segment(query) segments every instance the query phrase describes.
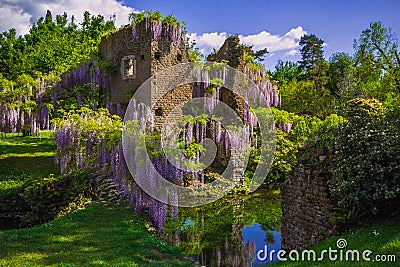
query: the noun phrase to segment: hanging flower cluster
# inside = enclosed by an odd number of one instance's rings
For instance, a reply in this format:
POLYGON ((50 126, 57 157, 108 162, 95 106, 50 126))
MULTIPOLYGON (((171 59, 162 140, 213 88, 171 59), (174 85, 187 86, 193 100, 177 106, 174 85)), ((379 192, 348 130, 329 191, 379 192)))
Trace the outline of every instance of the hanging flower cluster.
MULTIPOLYGON (((143 185, 145 184, 150 188, 157 190, 165 190, 158 183, 157 175, 160 175, 172 183, 182 185, 184 174, 183 170, 174 166, 168 161, 160 150, 160 140, 159 132, 154 131, 154 124, 153 117, 150 110, 143 104, 137 104, 133 99, 130 108, 130 120, 126 126, 127 131, 133 127, 137 127, 139 134, 132 135, 130 140, 135 148, 130 153, 130 164, 136 167, 131 169, 131 173, 134 179, 143 185), (136 142, 136 138, 144 138, 146 142, 146 148, 140 147, 136 142), (144 159, 137 153, 142 153, 144 149, 149 156, 144 159)), ((162 233, 162 226, 166 221, 168 213, 168 205, 146 194, 139 186, 131 185, 132 189, 129 196, 130 202, 133 205, 136 212, 144 212, 150 217, 159 233, 162 233)), ((172 217, 176 218, 178 214, 178 199, 177 195, 171 193, 169 197, 169 201, 171 205, 170 213, 172 217)))
POLYGON ((179 43, 183 40, 182 29, 182 24, 178 20, 171 16, 164 17, 158 12, 146 12, 138 14, 132 14, 133 21, 132 24, 132 35, 134 39, 138 38, 140 34, 141 29, 144 23, 144 28, 146 32, 151 31, 153 40, 156 40, 161 37, 162 37, 174 43, 179 43))
POLYGON ((91 96, 95 96, 101 91, 105 92, 109 85, 109 75, 98 66, 95 62, 92 62, 87 64, 82 65, 73 70, 69 73, 61 75, 61 81, 56 84, 53 88, 51 92, 51 101, 55 110, 58 108, 58 104, 57 100, 61 97, 69 96, 73 93, 76 97, 76 99, 78 110, 82 106, 84 98, 91 100, 90 106, 94 109, 98 108, 97 107, 97 97, 89 97, 91 96), (72 89, 83 88, 82 90, 78 90, 72 91, 72 89))
POLYGON ((12 83, 7 84, 3 82, 3 87, 0 93, 0 132, 13 133, 23 132, 25 134, 34 134, 41 129, 50 129, 50 124, 49 107, 45 101, 45 97, 47 86, 44 77, 35 81, 25 81, 26 85, 21 81, 16 87, 12 83))
POLYGON ((62 173, 67 173, 84 168, 96 168, 101 169, 112 163, 111 158, 112 154, 116 158, 115 162, 122 162, 119 156, 121 148, 119 142, 121 134, 122 122, 120 118, 116 116, 111 116, 106 109, 100 109, 96 112, 87 108, 83 108, 78 111, 71 111, 65 114, 63 118, 54 120, 56 125, 55 135, 55 139, 57 147, 56 162, 60 165, 62 173))
MULTIPOLYGON (((200 162, 200 155, 205 149, 200 145, 201 141, 205 139, 207 135, 207 128, 208 130, 211 122, 214 126, 216 122, 209 119, 207 115, 204 114, 197 117, 187 116, 181 119, 181 134, 180 139, 182 144, 180 148, 184 157, 183 162, 182 159, 177 161, 177 165, 184 169, 188 167, 191 171, 184 174, 185 178, 185 186, 192 186, 198 188, 199 186, 204 187, 205 183, 204 178, 204 171, 200 162)), ((221 136, 221 133, 216 133, 217 129, 215 129, 210 131, 213 136, 221 136)), ((220 132, 222 130, 220 126, 219 128, 220 132)))
MULTIPOLYGON (((147 158, 145 162, 135 162, 136 167, 133 174, 136 179, 150 184, 151 188, 160 188, 156 179, 157 172, 164 178, 176 184, 181 184, 183 179, 183 171, 170 164, 164 157, 158 157, 151 159, 147 158)), ((167 220, 168 212, 168 204, 159 201, 145 193, 139 186, 133 185, 130 194, 130 202, 134 207, 135 212, 144 212, 151 218, 154 225, 159 233, 162 233, 163 229, 162 227, 167 220)), ((170 194, 170 214, 173 218, 177 218, 178 214, 178 198, 176 194, 170 194)))
MULTIPOLYGON (((254 133, 254 129, 258 126, 258 120, 251 110, 247 102, 250 101, 264 103, 264 98, 266 101, 266 107, 279 106, 281 100, 274 84, 271 83, 265 73, 266 73, 265 69, 260 66, 253 64, 247 64, 244 68, 244 73, 254 82, 256 86, 250 85, 246 90, 246 95, 244 101, 244 121, 246 125, 242 130, 244 135, 243 137, 251 143, 255 145, 257 144, 257 137, 254 133)), ((227 67, 226 62, 214 62, 213 65, 205 65, 199 64, 198 68, 195 68, 193 74, 197 82, 194 83, 192 96, 193 98, 204 97, 204 109, 210 116, 221 99, 222 95, 221 90, 226 82, 227 76, 227 67)), ((231 146, 229 134, 222 132, 226 151, 230 150, 231 146)), ((286 125, 287 130, 290 130, 290 126, 286 125)), ((220 142, 221 137, 220 135, 217 142, 220 142)))
MULTIPOLYGON (((65 114, 64 118, 56 120, 55 138, 57 147, 56 158, 56 163, 60 165, 61 172, 66 173, 81 169, 94 169, 101 172, 112 179, 114 183, 122 193, 122 197, 129 197, 130 203, 134 205, 135 211, 147 213, 160 233, 168 215, 168 205, 158 201, 146 194, 140 187, 136 186, 129 174, 122 148, 121 137, 123 124, 119 116, 111 116, 107 109, 101 109, 94 111, 83 107, 81 110, 65 114)), ((148 158, 145 162, 139 161, 139 157, 133 156, 133 163, 135 167, 132 174, 136 180, 143 179, 156 189, 156 172, 172 182, 178 184, 182 184, 184 172, 171 164, 159 154, 153 153, 154 157, 148 158)), ((134 104, 133 118, 145 138, 152 138, 156 134, 153 130, 154 124, 148 110, 143 104, 134 104)), ((171 216, 176 217, 178 213, 177 206, 177 195, 171 195, 171 204, 176 204, 170 208, 171 216)))
POLYGON ((265 98, 267 103, 267 107, 277 107, 281 105, 281 98, 277 90, 275 85, 271 83, 266 74, 266 71, 263 66, 252 64, 245 64, 243 71, 257 86, 258 90, 254 90, 255 88, 250 87, 249 93, 249 97, 254 101, 258 99, 265 98))

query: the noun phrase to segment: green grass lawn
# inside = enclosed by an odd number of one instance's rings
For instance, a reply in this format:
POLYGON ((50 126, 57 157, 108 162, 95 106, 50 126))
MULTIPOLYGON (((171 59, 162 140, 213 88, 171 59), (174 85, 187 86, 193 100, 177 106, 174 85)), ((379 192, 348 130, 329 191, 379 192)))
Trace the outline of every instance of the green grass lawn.
MULTIPOLYGON (((377 223, 373 225, 361 228, 351 233, 344 234, 336 237, 331 237, 311 248, 316 251, 317 259, 323 250, 327 250, 330 246, 333 249, 338 249, 337 242, 339 238, 344 238, 347 242, 347 247, 343 248, 344 253, 348 250, 358 250, 360 253, 360 258, 362 258, 362 252, 366 250, 372 251, 372 254, 368 257, 372 260, 370 262, 362 261, 330 261, 326 253, 323 261, 311 262, 280 262, 269 266, 273 267, 290 266, 297 266, 301 267, 306 266, 357 266, 385 267, 400 266, 400 219, 377 223), (377 255, 395 255, 396 261, 386 262, 378 262, 373 258, 377 255)), ((345 260, 345 254, 343 257, 345 260)))
MULTIPOLYGON (((180 251, 170 247, 156 235, 149 232, 145 226, 145 222, 138 217, 130 207, 116 207, 112 208, 95 205, 58 218, 51 222, 34 228, 18 230, 12 230, 0 232, 0 266, 195 266, 192 262, 184 258, 180 251)), ((39 136, 24 137, 20 135, 8 135, 4 138, 0 138, 0 196, 7 198, 8 194, 15 194, 15 190, 31 179, 40 179, 59 174, 59 168, 54 165, 54 153, 55 147, 52 131, 42 131, 39 136)))
POLYGON ((29 229, 7 231, 0 233, 0 266, 195 266, 189 260, 185 259, 179 251, 170 247, 154 234, 149 233, 144 222, 135 214, 131 208, 123 207, 107 207, 96 205, 59 218, 49 223, 29 229))
POLYGON ((51 174, 59 175, 59 168, 54 165, 54 157, 55 145, 53 139, 53 132, 49 131, 42 131, 39 136, 30 136, 14 135, 7 134, 6 138, 0 138, 0 190, 10 189, 21 186, 25 180, 32 178, 32 179, 36 178, 47 177, 51 174))
MULTIPOLYGON (((170 247, 156 235, 151 233, 147 230, 145 222, 135 215, 131 208, 122 206, 111 208, 98 205, 94 205, 82 210, 76 211, 68 215, 60 217, 49 223, 29 229, 13 230, 0 232, 0 266, 195 266, 192 262, 184 258, 180 251, 170 247)), ((22 185, 26 180, 47 177, 51 174, 59 175, 58 167, 54 165, 54 152, 55 148, 52 131, 45 131, 38 137, 27 137, 7 135, 6 139, 0 139, 0 196, 7 191, 12 193, 13 189, 22 185)), ((321 262, 279 262, 271 266, 400 266, 400 218, 362 228, 352 233, 330 238, 313 247, 318 255, 321 251, 330 247, 337 249, 336 242, 339 238, 345 238, 347 242, 347 249, 363 251, 367 249, 373 252, 371 258, 378 254, 387 255, 395 255, 396 262, 380 263, 376 262, 347 262, 339 261, 333 262, 326 258, 321 262)))

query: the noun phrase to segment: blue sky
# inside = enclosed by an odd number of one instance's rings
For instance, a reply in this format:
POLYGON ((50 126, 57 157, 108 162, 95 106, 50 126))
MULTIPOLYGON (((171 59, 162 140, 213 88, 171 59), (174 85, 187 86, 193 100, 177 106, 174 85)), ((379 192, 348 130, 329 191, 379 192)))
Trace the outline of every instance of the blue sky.
MULTIPOLYGON (((324 49, 327 60, 333 53, 341 51, 352 53, 353 40, 359 37, 362 31, 367 28, 371 22, 382 21, 384 25, 391 28, 400 38, 400 1, 396 0, 371 1, 365 0, 338 0, 334 1, 322 0, 287 1, 281 0, 272 1, 268 0, 242 1, 216 0, 189 1, 179 0, 170 1, 160 0, 133 0, 125 2, 140 10, 159 10, 164 14, 174 14, 177 18, 188 22, 187 28, 189 32, 199 35, 212 32, 225 32, 229 34, 252 35, 265 31, 273 35, 284 36, 287 32, 300 26, 306 33, 313 33, 327 43, 324 49)), ((273 67, 278 59, 295 61, 299 59, 299 52, 292 56, 285 55, 288 51, 284 50, 271 53, 275 55, 265 59, 267 67, 273 67)))
POLYGON ((286 61, 296 61, 300 59, 298 42, 302 34, 313 33, 326 42, 324 49, 327 60, 335 52, 347 52, 351 54, 353 42, 370 23, 376 21, 382 21, 385 26, 392 28, 398 38, 400 37, 400 1, 396 0, 365 1, 357 0, 323 0, 283 1, 255 0, 251 1, 205 0, 192 1, 186 0, 126 0, 122 2, 115 0, 21 0, 0 0, 0 32, 15 27, 20 35, 26 33, 31 25, 40 17, 45 15, 47 9, 51 10, 53 14, 59 14, 65 11, 70 15, 74 14, 78 21, 82 16, 83 11, 89 10, 91 14, 101 14, 108 18, 115 13, 117 18, 116 22, 118 26, 126 24, 129 13, 145 10, 159 10, 165 15, 172 14, 179 19, 187 22, 187 29, 191 38, 197 42, 201 51, 208 54, 213 47, 218 48, 227 36, 238 33, 243 43, 252 44, 257 50, 266 47, 270 52, 265 61, 266 66, 272 69, 278 59, 286 61))

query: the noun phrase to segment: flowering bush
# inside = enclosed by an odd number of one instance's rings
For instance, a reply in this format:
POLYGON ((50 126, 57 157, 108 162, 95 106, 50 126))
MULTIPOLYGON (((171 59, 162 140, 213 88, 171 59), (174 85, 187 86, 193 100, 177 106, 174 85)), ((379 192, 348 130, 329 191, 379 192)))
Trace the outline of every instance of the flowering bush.
POLYGON ((80 110, 67 112, 62 119, 54 119, 53 121, 56 125, 55 139, 57 147, 56 156, 56 161, 60 166, 62 173, 67 173, 89 167, 98 167, 100 170, 107 162, 113 147, 117 146, 121 137, 122 123, 120 117, 110 115, 107 109, 100 109, 96 112, 87 108, 83 108, 80 110))
POLYGON ((342 214, 342 219, 349 221, 355 220, 361 216, 375 214, 397 201, 400 195, 400 136, 399 129, 400 121, 398 117, 388 116, 384 119, 384 111, 381 104, 377 100, 356 99, 350 101, 348 107, 349 122, 343 125, 339 130, 334 145, 334 155, 333 175, 329 183, 331 194, 337 199, 338 207, 342 214))

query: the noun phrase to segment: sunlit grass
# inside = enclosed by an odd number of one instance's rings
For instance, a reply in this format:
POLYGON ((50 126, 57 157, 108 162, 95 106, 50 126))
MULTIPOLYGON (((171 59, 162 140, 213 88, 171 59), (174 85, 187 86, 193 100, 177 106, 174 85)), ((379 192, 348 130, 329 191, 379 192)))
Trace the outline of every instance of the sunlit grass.
MULTIPOLYGON (((131 208, 124 207, 106 208, 102 206, 92 206, 84 210, 81 210, 34 228, 0 232, 0 266, 119 266, 194 266, 191 262, 185 259, 179 251, 170 247, 157 236, 148 232, 143 221, 135 215, 131 208)), ((59 175, 58 167, 54 165, 54 154, 55 146, 52 132, 42 132, 40 137, 28 137, 7 135, 6 138, 0 138, 0 197, 6 198, 11 195, 16 193, 15 189, 21 186, 30 179, 42 179, 48 177, 52 174, 59 175)))
POLYGON ((340 238, 344 238, 347 242, 347 246, 342 251, 353 250, 357 250, 361 253, 366 250, 372 251, 370 262, 366 261, 353 262, 351 261, 330 261, 327 254, 323 261, 319 262, 280 262, 269 266, 339 266, 400 266, 400 222, 395 220, 382 223, 377 223, 373 225, 356 230, 354 233, 349 233, 334 237, 329 238, 313 247, 309 249, 314 249, 319 256, 322 250, 326 250, 330 247, 333 249, 338 249, 336 242, 340 238), (394 255, 396 259, 396 262, 378 262, 374 260, 375 255, 394 255))
POLYGON ((14 135, 8 134, 4 137, 0 138, 0 190, 7 190, 21 186, 27 179, 31 179, 47 177, 51 174, 59 175, 59 169, 54 163, 54 153, 55 149, 54 138, 54 133, 50 131, 43 131, 37 136, 30 136, 14 135))
POLYGON ((155 235, 148 232, 143 221, 133 212, 131 208, 123 207, 106 208, 102 206, 96 205, 57 219, 53 222, 29 229, 6 231, 0 234, 0 266, 195 266, 188 260, 184 259, 178 250, 170 247, 155 235))

